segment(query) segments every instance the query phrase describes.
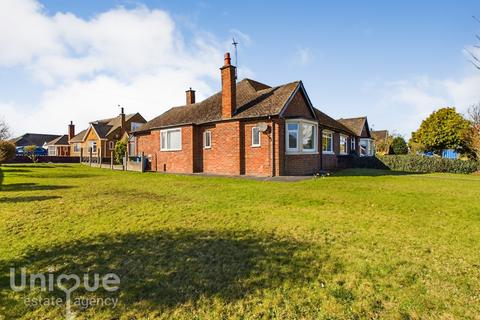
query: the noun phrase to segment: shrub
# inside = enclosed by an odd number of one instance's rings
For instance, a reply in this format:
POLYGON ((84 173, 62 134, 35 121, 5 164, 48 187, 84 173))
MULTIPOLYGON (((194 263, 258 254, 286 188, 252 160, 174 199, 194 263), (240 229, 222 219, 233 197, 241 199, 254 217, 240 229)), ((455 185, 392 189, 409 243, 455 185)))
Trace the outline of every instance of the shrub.
POLYGON ((37 161, 37 156, 35 153, 37 146, 35 145, 29 145, 24 147, 24 155, 28 158, 34 163, 38 162, 37 161))
POLYGON ((395 137, 392 141, 391 148, 393 152, 393 154, 399 155, 403 155, 408 153, 408 147, 406 141, 401 137, 395 137))
POLYGON ((368 157, 357 157, 353 163, 355 167, 365 168, 386 169, 396 171, 400 171, 416 173, 431 173, 435 172, 454 173, 461 173, 468 174, 479 170, 479 163, 471 160, 458 160, 435 157, 429 157, 418 155, 384 155, 386 156, 368 157))
POLYGON ((123 162, 123 158, 125 155, 127 148, 127 142, 124 138, 124 140, 117 141, 115 145, 115 159, 114 159, 116 164, 122 164, 123 162))
POLYGON ((16 149, 15 144, 12 143, 7 141, 0 141, 0 164, 5 163, 15 157, 16 149))

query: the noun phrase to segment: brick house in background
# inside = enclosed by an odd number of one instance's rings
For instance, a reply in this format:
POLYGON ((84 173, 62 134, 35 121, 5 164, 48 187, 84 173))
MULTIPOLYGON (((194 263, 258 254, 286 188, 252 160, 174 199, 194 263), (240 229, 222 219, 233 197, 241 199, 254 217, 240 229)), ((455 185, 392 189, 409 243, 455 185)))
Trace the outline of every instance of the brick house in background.
POLYGON ((191 173, 197 172, 219 174, 262 176, 294 175, 304 175, 316 173, 324 169, 337 169, 340 157, 347 157, 351 153, 359 153, 359 136, 346 126, 313 107, 302 82, 298 81, 274 87, 249 79, 236 82, 236 68, 231 65, 230 56, 227 52, 221 72, 222 90, 201 102, 195 103, 195 91, 191 90, 186 91, 186 105, 173 108, 148 122, 133 133, 136 140, 137 154, 143 153, 149 158, 151 170, 164 172, 191 173))
MULTIPOLYGON (((68 127, 69 132, 68 139, 70 147, 70 152, 71 156, 79 156, 88 157, 91 149, 93 157, 110 158, 115 147, 116 142, 125 138, 129 139, 131 132, 147 122, 139 113, 125 115, 123 107, 121 112, 117 117, 90 122, 88 128, 75 135, 75 125, 71 122, 68 127)), ((135 148, 134 140, 129 140, 129 145, 130 153, 134 153, 135 148)))
POLYGON ((369 127, 367 118, 365 115, 364 117, 350 118, 343 118, 336 120, 350 129, 358 138, 359 152, 359 156, 375 156, 375 142, 372 136, 371 131, 369 127))

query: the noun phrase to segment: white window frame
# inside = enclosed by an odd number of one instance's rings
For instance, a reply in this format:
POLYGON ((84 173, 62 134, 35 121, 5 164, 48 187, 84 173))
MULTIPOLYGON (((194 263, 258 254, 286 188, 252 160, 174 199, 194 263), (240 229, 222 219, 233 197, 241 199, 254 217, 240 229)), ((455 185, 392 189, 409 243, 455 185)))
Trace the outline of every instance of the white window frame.
POLYGON ((340 133, 339 147, 339 151, 341 155, 347 155, 348 153, 348 136, 341 134, 340 133), (343 143, 345 147, 344 149, 346 150, 342 151, 342 140, 345 142, 343 143))
POLYGON ((322 154, 334 154, 334 132, 332 131, 327 130, 323 130, 322 135, 322 154), (331 149, 329 150, 324 150, 323 148, 324 146, 323 141, 324 135, 329 135, 331 139, 331 149))
POLYGON ((56 149, 58 149, 54 146, 48 146, 48 155, 51 156, 56 156, 57 154, 56 149))
POLYGON ((251 146, 254 147, 261 147, 261 132, 258 127, 254 126, 253 126, 251 130, 251 146), (255 134, 255 130, 257 130, 258 142, 259 143, 255 143, 254 140, 255 134))
POLYGON ((360 141, 360 156, 362 157, 366 157, 375 156, 374 145, 373 139, 367 138, 361 138, 360 141), (362 154, 362 142, 366 142, 366 154, 362 154))
POLYGON ((165 129, 160 131, 160 151, 181 151, 182 149, 182 128, 173 128, 171 129, 165 129), (180 147, 178 148, 168 148, 168 145, 165 146, 165 148, 163 147, 162 142, 162 138, 165 133, 166 140, 166 144, 168 144, 168 134, 171 132, 176 132, 174 131, 178 131, 180 135, 179 140, 180 138, 180 147))
POLYGON ((115 149, 115 145, 114 141, 109 141, 109 150, 114 150, 115 149))
POLYGON ((81 147, 80 143, 74 143, 73 152, 79 152, 81 151, 81 147))
POLYGON ((318 122, 313 121, 301 119, 299 120, 287 120, 285 124, 285 129, 286 135, 285 139, 286 147, 286 154, 314 154, 318 153, 318 122), (304 133, 303 126, 305 124, 312 125, 314 126, 314 130, 313 139, 314 137, 313 149, 303 149, 303 137, 304 133), (297 132, 297 148, 289 148, 289 131, 297 132), (289 130, 288 127, 289 124, 296 124, 298 129, 296 130, 289 130))
POLYGON ((92 153, 97 153, 98 149, 97 142, 95 141, 89 141, 89 153, 91 148, 92 153), (94 147, 95 145, 95 149, 94 147))
POLYGON ((203 145, 205 149, 211 149, 212 147, 212 134, 210 130, 208 130, 204 132, 203 137, 203 145), (209 142, 207 146, 207 136, 209 137, 208 142, 209 142))
POLYGON ((354 137, 349 138, 351 139, 350 144, 350 151, 352 152, 356 152, 356 138, 354 137))

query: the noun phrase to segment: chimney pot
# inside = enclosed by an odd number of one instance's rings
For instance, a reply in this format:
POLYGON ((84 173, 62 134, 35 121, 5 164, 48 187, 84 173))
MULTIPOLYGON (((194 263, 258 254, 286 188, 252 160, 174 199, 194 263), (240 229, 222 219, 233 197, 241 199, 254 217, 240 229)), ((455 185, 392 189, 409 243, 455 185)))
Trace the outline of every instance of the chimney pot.
POLYGON ((224 59, 224 66, 229 66, 231 65, 231 61, 230 54, 228 51, 226 54, 225 52, 224 59))

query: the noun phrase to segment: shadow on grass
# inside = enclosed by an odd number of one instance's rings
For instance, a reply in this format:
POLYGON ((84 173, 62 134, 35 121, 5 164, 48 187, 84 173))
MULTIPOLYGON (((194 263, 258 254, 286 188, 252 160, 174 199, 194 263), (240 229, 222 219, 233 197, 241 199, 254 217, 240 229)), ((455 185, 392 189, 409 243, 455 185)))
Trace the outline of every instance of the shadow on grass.
POLYGON ((1 191, 11 192, 30 191, 34 191, 55 190, 74 188, 72 186, 60 185, 39 185, 35 183, 17 183, 13 184, 5 184, 1 186, 1 191))
MULTIPOLYGON (((269 235, 261 235, 244 232, 233 232, 196 231, 180 229, 182 230, 102 236, 86 240, 69 243, 43 250, 33 250, 23 256, 20 260, 0 261, 0 293, 9 291, 9 267, 26 267, 28 274, 43 272, 50 269, 57 276, 61 274, 75 274, 81 276, 87 272, 92 279, 94 272, 103 275, 114 272, 121 278, 120 290, 110 293, 100 290, 88 293, 82 285, 73 295, 96 298, 119 297, 119 305, 113 312, 120 314, 127 311, 133 311, 141 305, 142 311, 155 310, 167 312, 179 304, 190 303, 194 305, 201 299, 221 299, 222 303, 233 302, 262 290, 279 288, 285 283, 310 286, 318 284, 319 275, 325 265, 340 265, 327 251, 310 244, 276 239, 269 235)), ((16 300, 12 298, 3 305, 9 316, 20 317, 29 311, 23 304, 20 297, 16 300)), ((45 293, 45 297, 65 298, 63 292, 45 293)), ((99 312, 98 308, 89 312, 99 312)), ((83 312, 77 308, 75 312, 83 312)))
POLYGON ((62 166, 65 167, 65 165, 60 165, 56 166, 47 164, 31 164, 25 163, 27 164, 8 164, 4 167, 8 169, 11 168, 38 168, 45 169, 58 167, 62 166))
POLYGON ((20 196, 16 197, 0 197, 0 203, 21 203, 37 201, 42 201, 62 198, 59 196, 20 196))

